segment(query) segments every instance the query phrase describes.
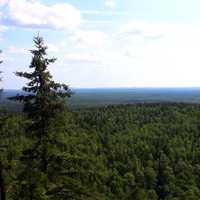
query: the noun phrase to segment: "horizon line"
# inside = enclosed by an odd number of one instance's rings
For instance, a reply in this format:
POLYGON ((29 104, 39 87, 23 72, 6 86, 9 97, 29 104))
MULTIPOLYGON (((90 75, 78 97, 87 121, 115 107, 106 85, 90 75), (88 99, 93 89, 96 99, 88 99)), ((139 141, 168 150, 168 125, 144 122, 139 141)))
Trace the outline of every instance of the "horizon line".
MULTIPOLYGON (((78 89, 200 89, 200 86, 154 86, 156 87, 149 86, 151 87, 145 86, 141 86, 143 87, 138 86, 138 87, 136 86, 134 87, 73 87, 69 88, 73 90, 74 88, 75 90, 78 89)), ((22 90, 22 88, 3 88, 3 90, 22 90)))

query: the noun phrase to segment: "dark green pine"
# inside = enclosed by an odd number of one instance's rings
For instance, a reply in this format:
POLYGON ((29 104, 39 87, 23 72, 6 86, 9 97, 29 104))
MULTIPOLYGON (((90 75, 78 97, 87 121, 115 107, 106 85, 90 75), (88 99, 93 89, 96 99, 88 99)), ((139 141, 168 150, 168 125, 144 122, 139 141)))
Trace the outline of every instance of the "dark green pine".
POLYGON ((32 122, 27 130, 27 135, 31 138, 32 144, 28 149, 24 150, 23 155, 21 159, 23 163, 24 167, 18 179, 19 182, 16 197, 22 199, 54 199, 54 194, 50 191, 56 191, 61 194, 62 186, 62 179, 66 157, 64 152, 66 144, 65 135, 64 131, 66 126, 65 118, 67 113, 66 109, 65 98, 73 94, 67 85, 54 82, 52 76, 48 70, 49 65, 54 63, 57 59, 53 58, 47 58, 47 48, 44 44, 43 38, 38 36, 34 38, 35 49, 31 50, 32 60, 29 67, 33 72, 16 72, 17 76, 28 79, 28 83, 23 88, 24 94, 13 97, 10 99, 22 102, 24 105, 24 111, 31 120, 32 122))

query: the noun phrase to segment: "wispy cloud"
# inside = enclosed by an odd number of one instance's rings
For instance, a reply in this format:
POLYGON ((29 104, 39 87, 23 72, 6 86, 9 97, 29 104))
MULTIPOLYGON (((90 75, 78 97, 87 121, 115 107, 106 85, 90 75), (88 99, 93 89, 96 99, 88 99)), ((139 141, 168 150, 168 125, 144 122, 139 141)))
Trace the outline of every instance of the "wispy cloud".
POLYGON ((81 14, 90 15, 112 15, 110 16, 115 15, 123 15, 130 16, 130 13, 125 12, 121 11, 112 11, 98 10, 81 10, 81 12, 80 10, 81 14))
POLYGON ((160 39, 163 37, 164 37, 166 26, 164 26, 160 24, 153 23, 149 23, 145 21, 132 21, 127 23, 120 28, 120 35, 123 37, 127 36, 128 37, 140 36, 147 39, 160 39))
POLYGON ((102 31, 96 30, 77 30, 69 39, 73 42, 76 47, 87 49, 88 48, 96 48, 94 49, 100 48, 104 48, 109 41, 109 38, 107 34, 102 31))
POLYGON ((111 20, 88 20, 84 19, 83 21, 82 19, 82 22, 80 26, 80 28, 86 30, 86 29, 89 30, 104 30, 112 27, 113 23, 111 20))
POLYGON ((65 58, 68 63, 72 63, 75 64, 80 63, 78 64, 83 63, 87 63, 98 65, 102 64, 100 59, 101 58, 96 55, 92 53, 86 52, 84 53, 70 53, 65 55, 65 58))

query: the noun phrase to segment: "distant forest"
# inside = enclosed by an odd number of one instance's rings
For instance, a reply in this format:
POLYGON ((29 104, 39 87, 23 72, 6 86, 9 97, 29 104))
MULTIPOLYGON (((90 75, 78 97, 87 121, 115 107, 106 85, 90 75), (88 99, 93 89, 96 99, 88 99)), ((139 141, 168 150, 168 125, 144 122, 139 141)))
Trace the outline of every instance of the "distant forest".
POLYGON ((66 98, 72 97, 73 93, 67 85, 54 82, 53 78, 48 70, 48 66, 56 61, 54 58, 47 58, 46 47, 42 38, 38 36, 34 38, 35 48, 32 52, 32 60, 30 66, 31 72, 16 72, 17 76, 27 79, 27 83, 23 88, 24 93, 11 97, 10 101, 14 102, 11 110, 2 107, 0 114, 0 200, 200 200, 200 105, 179 103, 161 103, 126 105, 117 105, 70 109, 66 104, 66 98), (15 102, 23 106, 19 111, 15 102))

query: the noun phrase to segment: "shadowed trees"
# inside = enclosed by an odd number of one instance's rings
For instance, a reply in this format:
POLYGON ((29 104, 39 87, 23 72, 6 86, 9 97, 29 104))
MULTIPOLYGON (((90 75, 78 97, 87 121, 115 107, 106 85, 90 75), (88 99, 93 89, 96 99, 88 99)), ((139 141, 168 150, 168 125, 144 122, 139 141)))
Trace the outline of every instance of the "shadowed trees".
POLYGON ((63 153, 66 146, 64 138, 65 121, 66 111, 65 98, 73 94, 67 85, 54 82, 51 74, 48 69, 49 65, 55 62, 56 58, 47 58, 47 48, 44 44, 43 38, 39 36, 34 37, 35 49, 31 50, 32 60, 29 67, 32 72, 16 72, 17 76, 28 79, 28 83, 23 88, 24 94, 9 98, 13 100, 22 102, 24 105, 24 111, 31 120, 31 123, 27 130, 27 136, 32 140, 30 147, 24 150, 23 155, 21 158, 24 168, 18 178, 19 182, 16 197, 22 199, 46 199, 53 198, 53 194, 57 195, 56 192, 52 193, 53 190, 59 192, 63 189, 62 182, 62 175, 64 168, 66 155, 63 153))

